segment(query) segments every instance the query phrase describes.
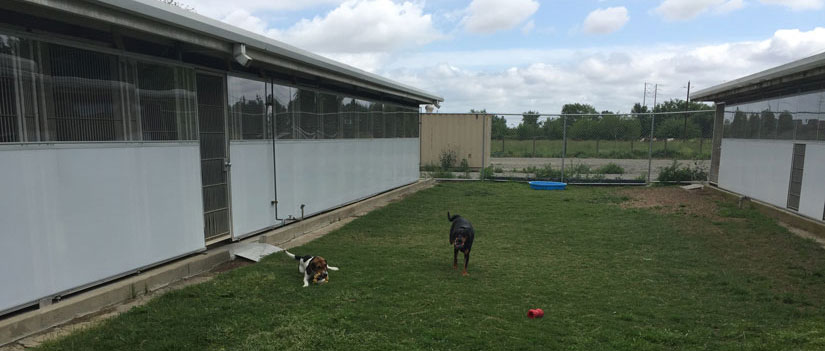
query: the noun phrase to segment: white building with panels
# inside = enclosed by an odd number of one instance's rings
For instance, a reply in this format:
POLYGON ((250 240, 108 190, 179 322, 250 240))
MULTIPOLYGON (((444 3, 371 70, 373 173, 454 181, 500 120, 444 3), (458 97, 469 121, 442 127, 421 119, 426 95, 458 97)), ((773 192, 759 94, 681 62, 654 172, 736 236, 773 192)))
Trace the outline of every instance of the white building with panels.
POLYGON ((710 180, 721 188, 752 198, 821 222, 825 219, 825 129, 825 53, 823 53, 700 91, 691 95, 692 100, 713 101, 717 104, 714 131, 714 145, 710 180))
POLYGON ((0 259, 0 315, 36 304, 39 300, 65 294, 202 250, 212 243, 241 238, 418 181, 419 173, 419 104, 438 104, 442 98, 155 0, 43 1, 0 1, 0 259))

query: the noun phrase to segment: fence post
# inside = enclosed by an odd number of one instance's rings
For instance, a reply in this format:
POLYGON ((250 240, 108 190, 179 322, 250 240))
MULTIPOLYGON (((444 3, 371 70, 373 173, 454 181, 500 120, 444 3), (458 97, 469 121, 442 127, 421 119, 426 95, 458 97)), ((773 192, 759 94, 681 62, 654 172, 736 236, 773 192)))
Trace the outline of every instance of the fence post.
POLYGON ((561 182, 564 182, 565 174, 565 166, 566 150, 567 146, 566 131, 566 116, 562 115, 563 123, 563 146, 562 155, 561 176, 561 182))
POLYGON ((533 139, 532 148, 532 157, 534 157, 535 159, 536 153, 535 151, 536 147, 536 138, 534 135, 533 139))
POLYGON ((702 136, 700 136, 699 152, 700 158, 703 150, 703 145, 704 137, 702 136))
POLYGON ((648 176, 648 183, 652 182, 651 181, 652 165, 652 149, 653 143, 654 127, 655 115, 651 115, 651 123, 649 139, 649 155, 648 176))
POLYGON ((501 153, 502 151, 502 156, 506 155, 505 154, 504 151, 505 153, 505 136, 502 136, 502 148, 501 153))

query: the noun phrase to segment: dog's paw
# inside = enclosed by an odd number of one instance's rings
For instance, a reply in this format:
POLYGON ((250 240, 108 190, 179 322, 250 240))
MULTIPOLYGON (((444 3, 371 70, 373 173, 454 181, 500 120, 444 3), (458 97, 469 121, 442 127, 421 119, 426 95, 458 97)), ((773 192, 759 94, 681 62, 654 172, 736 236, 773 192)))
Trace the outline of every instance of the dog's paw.
POLYGON ((469 276, 469 273, 467 271, 463 271, 462 274, 462 276, 469 276))

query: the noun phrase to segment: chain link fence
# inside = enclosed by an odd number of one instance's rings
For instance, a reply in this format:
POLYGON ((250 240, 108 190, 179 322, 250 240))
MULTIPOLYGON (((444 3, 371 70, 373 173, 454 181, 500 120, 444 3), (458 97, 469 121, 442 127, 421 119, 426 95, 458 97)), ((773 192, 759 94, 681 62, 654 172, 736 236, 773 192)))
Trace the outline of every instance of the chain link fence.
POLYGON ((554 180, 572 183, 639 183, 706 180, 710 163, 713 128, 714 110, 698 110, 695 111, 617 114, 543 114, 530 116, 515 128, 502 128, 503 116, 524 116, 524 114, 495 114, 491 142, 491 165, 480 174, 481 178, 554 180))

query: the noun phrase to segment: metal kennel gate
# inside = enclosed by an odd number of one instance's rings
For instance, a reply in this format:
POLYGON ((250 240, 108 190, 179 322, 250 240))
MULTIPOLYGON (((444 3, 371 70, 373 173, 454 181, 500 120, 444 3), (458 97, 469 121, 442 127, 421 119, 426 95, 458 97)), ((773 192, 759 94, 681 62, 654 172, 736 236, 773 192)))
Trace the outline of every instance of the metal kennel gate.
POLYGON ((225 92, 226 86, 224 77, 205 73, 197 73, 197 80, 198 118, 199 124, 204 226, 204 235, 207 242, 224 238, 230 235, 231 221, 231 215, 229 201, 229 159, 227 136, 226 97, 225 92))

